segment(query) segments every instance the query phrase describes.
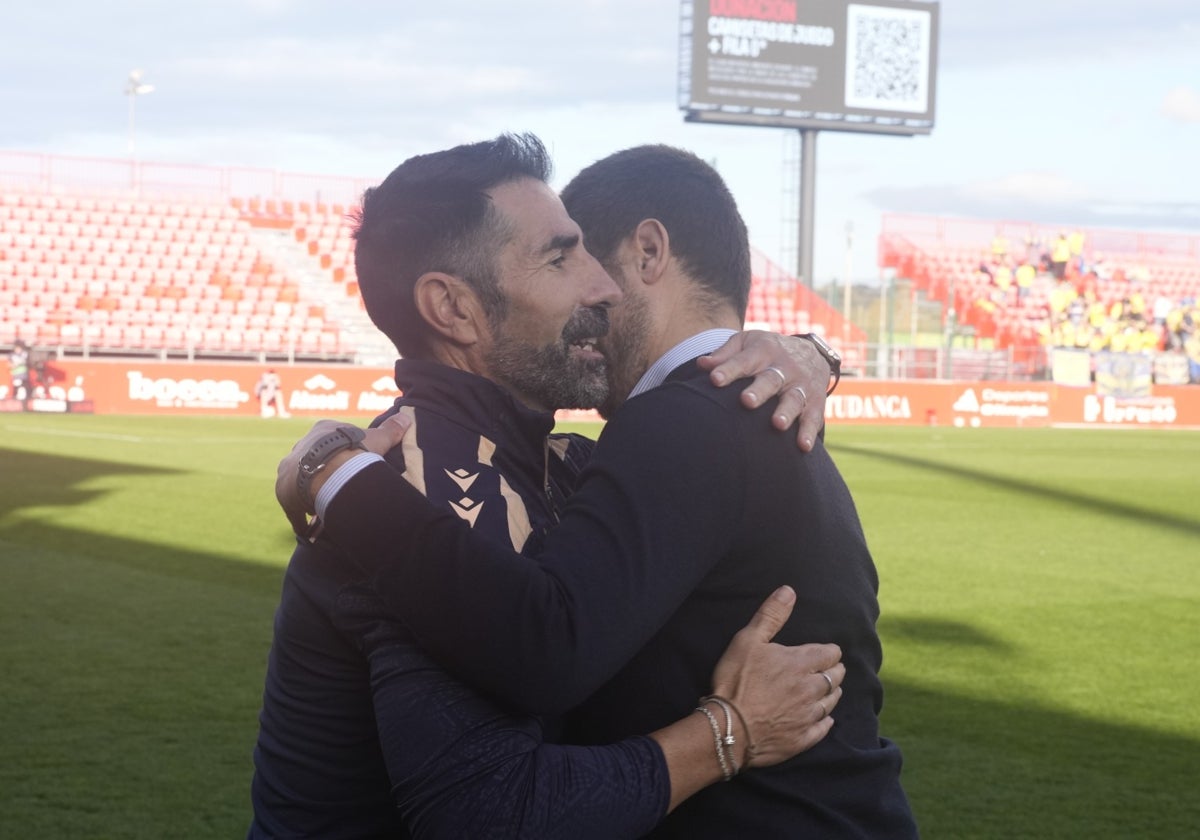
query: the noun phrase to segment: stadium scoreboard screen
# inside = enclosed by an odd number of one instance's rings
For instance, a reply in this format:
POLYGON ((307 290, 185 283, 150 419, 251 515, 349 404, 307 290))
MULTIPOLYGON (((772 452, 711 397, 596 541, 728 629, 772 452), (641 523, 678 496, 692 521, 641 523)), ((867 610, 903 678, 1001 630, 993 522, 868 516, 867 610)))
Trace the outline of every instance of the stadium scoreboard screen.
POLYGON ((898 134, 929 134, 934 123, 938 19, 938 3, 906 0, 682 0, 679 103, 689 121, 898 134))

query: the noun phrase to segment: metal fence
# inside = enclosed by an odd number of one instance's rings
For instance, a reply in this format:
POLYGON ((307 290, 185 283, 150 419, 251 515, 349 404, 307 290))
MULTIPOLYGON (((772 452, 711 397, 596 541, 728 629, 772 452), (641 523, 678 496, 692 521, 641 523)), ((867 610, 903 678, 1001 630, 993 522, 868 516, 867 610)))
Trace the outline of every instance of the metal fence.
POLYGON ((858 343, 840 349, 848 362, 844 367, 844 375, 874 379, 931 379, 989 381, 1036 381, 1049 379, 1048 355, 1045 348, 1008 348, 1000 350, 987 350, 953 346, 921 347, 879 343, 858 343))
POLYGON ((363 178, 238 167, 221 167, 122 159, 91 158, 8 151, 0 151, 0 190, 62 194, 80 192, 126 198, 184 199, 223 202, 232 197, 256 197, 269 200, 351 205, 357 204, 364 190, 375 182, 363 178))

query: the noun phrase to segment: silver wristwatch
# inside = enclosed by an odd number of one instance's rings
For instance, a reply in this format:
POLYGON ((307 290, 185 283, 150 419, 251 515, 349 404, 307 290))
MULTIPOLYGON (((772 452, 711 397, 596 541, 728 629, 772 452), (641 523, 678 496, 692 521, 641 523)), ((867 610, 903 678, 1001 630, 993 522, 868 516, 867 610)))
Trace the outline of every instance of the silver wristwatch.
POLYGON ((809 340, 829 365, 831 373, 831 383, 827 389, 827 395, 832 393, 840 381, 842 359, 839 353, 818 334, 811 333, 801 334, 796 337, 809 340))
POLYGON ((300 494, 300 498, 311 504, 313 500, 310 494, 310 487, 313 479, 328 466, 329 460, 338 453, 347 449, 366 449, 362 442, 366 435, 362 429, 352 426, 340 426, 317 440, 301 458, 297 479, 297 487, 300 494))

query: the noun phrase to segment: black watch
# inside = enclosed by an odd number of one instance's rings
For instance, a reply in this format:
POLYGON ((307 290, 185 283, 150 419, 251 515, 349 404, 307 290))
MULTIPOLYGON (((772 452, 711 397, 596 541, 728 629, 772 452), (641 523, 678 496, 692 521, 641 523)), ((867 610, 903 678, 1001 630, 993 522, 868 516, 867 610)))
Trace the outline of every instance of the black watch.
POLYGON ((811 342, 830 367, 832 381, 827 390, 827 395, 831 394, 840 382, 842 358, 838 352, 831 347, 818 333, 809 333, 796 336, 811 342))
POLYGON ((341 426, 318 439, 301 458, 297 479, 297 485, 301 498, 311 504, 312 500, 309 489, 313 478, 326 468, 330 459, 336 454, 347 449, 366 449, 362 442, 366 435, 362 429, 352 426, 341 426))

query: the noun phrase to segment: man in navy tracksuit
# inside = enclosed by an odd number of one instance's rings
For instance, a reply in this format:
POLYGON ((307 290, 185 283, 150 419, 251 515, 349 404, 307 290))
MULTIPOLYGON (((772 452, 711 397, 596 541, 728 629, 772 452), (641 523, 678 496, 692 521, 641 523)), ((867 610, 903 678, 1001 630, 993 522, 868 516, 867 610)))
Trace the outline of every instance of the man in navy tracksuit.
MULTIPOLYGON (((360 283, 373 319, 400 347, 398 412, 413 423, 409 438, 389 458, 404 474, 405 487, 512 551, 537 552, 570 495, 592 443, 551 433, 554 406, 595 405, 607 391, 604 358, 595 349, 620 290, 583 247, 578 229, 545 183, 549 161, 536 138, 503 138, 411 160, 365 197, 356 255, 360 283)), ((686 708, 671 722, 592 748, 551 745, 543 721, 487 698, 435 665, 372 589, 371 580, 325 539, 299 544, 285 575, 268 667, 255 760, 252 837, 618 837, 642 835, 686 795, 720 778, 709 724, 686 708)), ((829 729, 820 712, 825 685, 842 682, 835 647, 810 646, 786 661, 807 666, 766 685, 756 671, 746 698, 762 697, 759 719, 747 704, 749 725, 762 735, 773 703, 786 703, 796 722, 768 759, 777 761, 818 740, 829 729)), ((741 741, 736 754, 745 754, 745 723, 731 720, 741 741)))
POLYGON ((881 647, 875 628, 878 581, 851 496, 823 445, 804 455, 695 369, 694 358, 712 350, 742 325, 750 278, 745 228, 719 176, 692 155, 665 147, 642 147, 613 155, 585 170, 563 192, 564 203, 624 296, 603 347, 611 363, 610 421, 558 524, 531 558, 503 551, 418 501, 387 464, 369 464, 325 496, 322 509, 326 536, 375 576, 375 586, 439 663, 523 709, 558 708, 589 697, 570 715, 567 738, 597 744, 650 729, 683 715, 702 693, 724 641, 764 594, 784 582, 799 594, 796 610, 778 638, 787 643, 815 639, 840 644, 847 671, 831 734, 814 748, 776 767, 756 768, 700 792, 666 817, 653 837, 915 837, 918 832, 900 782, 901 752, 879 733, 881 647))

